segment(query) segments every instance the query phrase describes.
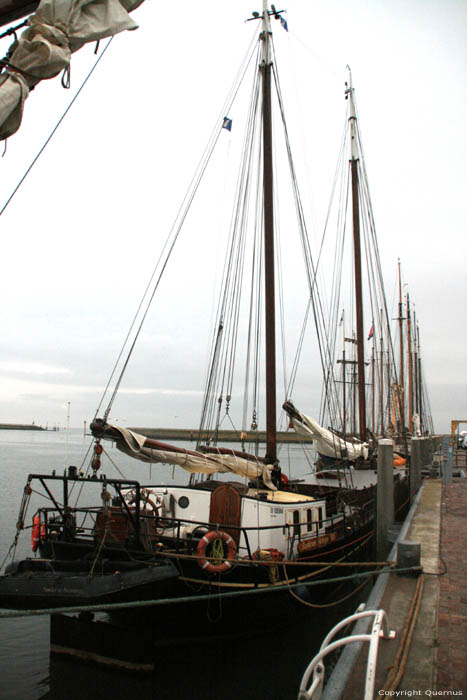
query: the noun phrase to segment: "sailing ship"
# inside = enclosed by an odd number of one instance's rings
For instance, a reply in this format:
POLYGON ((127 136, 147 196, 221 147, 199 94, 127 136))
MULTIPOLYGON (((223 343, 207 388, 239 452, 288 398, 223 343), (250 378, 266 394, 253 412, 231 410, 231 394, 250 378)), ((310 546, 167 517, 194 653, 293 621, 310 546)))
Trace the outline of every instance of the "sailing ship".
MULTIPOLYGON (((222 615, 236 615, 249 604, 257 617, 262 607, 269 616, 298 605, 324 599, 333 604, 340 602, 335 582, 326 581, 337 572, 337 565, 366 561, 372 549, 374 526, 374 488, 362 492, 338 486, 310 483, 287 477, 280 463, 277 440, 276 312, 277 289, 274 172, 273 93, 283 126, 286 150, 311 289, 315 280, 285 120, 283 101, 275 65, 271 26, 274 19, 284 25, 283 13, 265 2, 261 13, 256 12, 250 20, 262 23, 254 55, 256 60, 239 178, 236 190, 225 272, 213 340, 196 450, 167 444, 111 422, 110 413, 142 325, 137 329, 103 418, 96 416, 90 426, 94 441, 91 459, 82 471, 70 466, 64 475, 31 474, 25 487, 17 534, 24 528, 28 503, 34 486, 40 485, 50 502, 33 514, 33 547, 40 555, 41 566, 54 578, 53 586, 32 563, 11 566, 0 580, 0 606, 55 608, 68 598, 57 590, 64 568, 76 575, 83 570, 88 577, 98 577, 103 591, 106 575, 117 576, 123 561, 155 572, 153 581, 145 579, 145 595, 159 599, 158 615, 174 620, 174 600, 184 601, 176 607, 185 621, 199 611, 206 623, 214 600, 222 602, 222 615), (244 401, 240 449, 217 445, 217 436, 222 420, 231 415, 235 386, 234 375, 241 310, 241 291, 245 284, 247 214, 253 222, 253 244, 249 254, 251 295, 247 305, 248 347, 245 359, 246 383, 253 385, 251 403, 244 401), (108 440, 122 452, 150 465, 167 464, 190 473, 188 484, 146 484, 107 477, 102 466, 108 440), (264 348, 264 373, 266 440, 264 455, 258 440, 245 448, 246 422, 251 419, 251 430, 257 431, 262 407, 261 340, 264 348), (99 492, 92 505, 81 506, 71 498, 93 489, 99 492), (15 582, 29 576, 29 591, 15 582), (257 180, 252 174, 252 164, 260 164, 257 180)), ((122 581, 121 600, 139 599, 141 592, 122 581)), ((223 128, 229 128, 229 117, 219 120, 215 142, 223 128)), ((292 414, 285 404, 294 422, 301 420, 299 414, 292 414)), ((151 304, 158 284, 149 295, 151 304)), ((168 246, 170 254, 176 236, 168 246)), ((94 602, 101 604, 100 592, 94 602)), ((119 597, 112 590, 112 601, 119 597)))
MULTIPOLYGON (((322 363, 325 368, 324 387, 320 421, 301 413, 290 400, 284 404, 291 426, 298 434, 312 439, 318 453, 317 468, 320 476, 335 478, 335 469, 375 469, 378 438, 395 436, 394 410, 400 411, 401 401, 390 328, 390 320, 379 253, 358 119, 352 76, 349 67, 349 81, 346 85, 345 95, 348 107, 346 117, 347 126, 338 164, 333 197, 339 195, 336 223, 337 236, 334 251, 334 270, 328 317, 322 319, 316 330, 322 334, 322 363), (346 250, 350 261, 350 274, 344 275, 346 250), (354 313, 348 313, 340 305, 344 298, 354 313), (365 311, 370 317, 369 332, 365 332, 365 311), (346 280, 353 290, 346 298, 344 287, 346 280), (339 350, 339 338, 343 344, 339 350)), ((395 453, 395 467, 405 466, 405 458, 395 453)))
POLYGON ((415 311, 411 307, 410 295, 407 289, 404 305, 401 263, 399 259, 398 264, 398 313, 399 355, 399 368, 398 383, 394 381, 393 423, 396 428, 395 440, 402 444, 406 443, 408 436, 420 436, 434 433, 429 402, 423 377, 420 337, 420 330, 415 311))

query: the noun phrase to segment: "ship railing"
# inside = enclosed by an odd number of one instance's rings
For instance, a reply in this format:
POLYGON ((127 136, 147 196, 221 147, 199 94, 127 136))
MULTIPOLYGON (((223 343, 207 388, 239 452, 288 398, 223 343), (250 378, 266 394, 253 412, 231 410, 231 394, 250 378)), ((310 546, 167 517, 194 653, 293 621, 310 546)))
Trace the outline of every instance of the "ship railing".
POLYGON ((228 531, 236 541, 242 543, 241 549, 246 550, 248 559, 252 558, 253 549, 251 545, 251 538, 259 533, 281 531, 288 543, 288 554, 292 555, 293 545, 316 538, 323 534, 339 530, 350 534, 360 527, 361 523, 357 523, 353 517, 349 517, 344 513, 338 513, 327 518, 311 523, 312 529, 308 530, 308 523, 284 523, 276 525, 256 526, 249 527, 227 523, 213 523, 177 518, 172 518, 165 516, 162 520, 165 525, 160 535, 162 539, 169 541, 176 551, 186 548, 187 541, 196 544, 209 529, 222 529, 228 531), (187 538, 187 530, 191 532, 187 538))
MULTIPOLYGON (((52 502, 54 507, 43 507, 39 511, 44 514, 45 537, 62 529, 65 535, 72 537, 78 534, 81 538, 92 540, 96 535, 96 519, 103 506, 94 506, 84 507, 70 506, 70 486, 77 482, 81 484, 99 485, 105 490, 109 485, 116 489, 121 507, 125 509, 129 520, 133 528, 136 540, 139 540, 141 533, 141 521, 147 518, 154 519, 154 516, 141 512, 139 494, 142 488, 139 482, 133 480, 107 479, 104 474, 102 479, 83 479, 70 468, 69 472, 63 476, 34 474, 29 475, 28 483, 34 479, 39 480, 52 502), (63 488, 60 500, 53 494, 46 482, 63 482, 63 488), (132 509, 125 500, 123 489, 134 488, 136 495, 132 509), (70 516, 76 516, 83 513, 81 524, 70 521, 70 516), (85 523, 87 515, 91 515, 91 524, 86 527, 85 523), (54 510, 58 517, 51 516, 54 510)), ((358 505, 350 515, 344 511, 340 511, 325 518, 315 521, 284 523, 273 525, 248 527, 226 523, 210 523, 164 516, 158 519, 158 536, 169 539, 176 550, 187 546, 187 529, 192 529, 191 539, 196 530, 202 528, 223 528, 236 534, 235 538, 239 543, 241 535, 245 544, 241 547, 246 550, 250 559, 253 551, 250 542, 251 534, 266 531, 282 530, 288 542, 288 555, 292 556, 294 546, 305 540, 316 538, 321 534, 336 531, 350 533, 357 530, 374 516, 374 503, 372 499, 358 505)))
POLYGON ((389 639, 395 639, 396 632, 389 629, 387 615, 383 609, 375 610, 360 611, 344 619, 332 628, 323 641, 319 651, 314 657, 304 672, 300 685, 298 696, 298 700, 320 700, 323 692, 325 673, 324 659, 330 653, 348 644, 365 642, 369 643, 363 700, 373 700, 376 675, 376 670, 379 642, 380 638, 389 639), (354 634, 332 641, 339 631, 364 617, 373 617, 373 624, 370 634, 354 634))
MULTIPOLYGON (((317 539, 324 533, 339 532, 350 534, 363 525, 360 517, 357 522, 354 517, 339 512, 321 520, 308 523, 282 523, 277 525, 255 526, 249 527, 220 522, 216 523, 165 516, 157 519, 157 538, 168 541, 177 550, 184 549, 190 541, 195 547, 200 538, 210 529, 222 529, 228 531, 247 553, 248 558, 252 558, 253 550, 251 539, 256 539, 259 533, 281 531, 288 544, 288 558, 292 556, 295 546, 302 542, 317 539)), ((46 539, 62 532, 72 537, 77 536, 82 539, 92 541, 96 538, 96 523, 98 515, 102 512, 102 506, 87 506, 70 508, 66 516, 61 508, 45 506, 39 509, 46 539), (67 525, 67 520, 71 515, 75 520, 74 525, 67 525)), ((153 514, 140 512, 138 516, 130 512, 130 521, 135 535, 147 537, 147 532, 142 533, 142 521, 154 522, 153 514)), ((108 544, 112 545, 112 531, 108 537, 108 544)), ((132 534, 130 529, 127 534, 130 538, 132 534)))

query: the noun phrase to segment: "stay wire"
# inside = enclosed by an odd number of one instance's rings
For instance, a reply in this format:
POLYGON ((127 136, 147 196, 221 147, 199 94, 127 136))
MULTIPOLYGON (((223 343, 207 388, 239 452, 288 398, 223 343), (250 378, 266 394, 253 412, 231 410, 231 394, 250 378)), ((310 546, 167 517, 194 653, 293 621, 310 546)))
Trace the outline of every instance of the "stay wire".
POLYGON ((25 172, 5 203, 0 211, 0 216, 2 215, 18 191, 47 146, 64 120, 80 94, 103 57, 114 37, 115 36, 111 36, 89 72, 82 83, 53 129, 25 172))
POLYGON ((329 345, 326 330, 323 325, 320 321, 324 316, 321 299, 317 285, 317 268, 312 255, 307 231, 303 208, 300 195, 296 173, 292 156, 292 151, 285 118, 285 113, 280 86, 279 78, 276 66, 274 66, 273 72, 282 120, 289 165, 292 183, 298 223, 304 255, 305 263, 310 291, 310 295, 317 334, 317 340, 319 348, 323 374, 325 373, 325 357, 329 345), (326 342, 323 345, 322 334, 326 342))
POLYGON ((152 274, 150 278, 121 350, 117 359, 95 415, 97 415, 119 364, 145 300, 146 306, 124 362, 104 415, 104 422, 106 421, 113 405, 135 346, 160 283, 198 188, 223 128, 223 118, 229 111, 238 91, 251 58, 253 42, 251 42, 244 60, 216 122, 197 168, 184 197, 152 274), (154 280, 158 271, 157 280, 154 280))
MULTIPOLYGON (((230 332, 228 324, 231 295, 231 281, 235 267, 234 262, 236 258, 237 230, 243 230, 244 224, 241 203, 247 195, 248 188, 246 184, 249 169, 247 155, 250 151, 249 140, 251 136, 251 123, 255 121, 251 110, 256 100, 252 99, 250 103, 250 109, 247 119, 247 125, 241 160, 242 164, 237 181, 235 201, 227 250, 229 251, 225 260, 221 284, 222 292, 216 316, 214 336, 205 385, 204 397, 200 421, 200 430, 213 425, 212 418, 215 402, 220 392, 218 367, 230 332)), ((251 62, 254 52, 249 48, 247 61, 241 75, 242 82, 248 66, 251 62)), ((257 89, 257 75, 255 70, 253 95, 257 89)), ((255 39, 257 54, 259 49, 259 42, 255 39)), ((240 85, 238 85, 233 95, 236 95, 240 85)), ((255 62, 255 67, 258 61, 258 57, 255 62)))

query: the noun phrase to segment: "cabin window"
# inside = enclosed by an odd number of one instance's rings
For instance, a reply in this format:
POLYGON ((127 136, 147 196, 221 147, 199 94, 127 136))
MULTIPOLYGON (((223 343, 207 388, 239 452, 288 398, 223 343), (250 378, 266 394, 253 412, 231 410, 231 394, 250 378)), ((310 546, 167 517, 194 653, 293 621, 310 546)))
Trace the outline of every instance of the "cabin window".
POLYGON ((312 529, 312 509, 307 509, 307 514, 306 512, 307 518, 307 530, 309 533, 312 529))
POLYGON ((318 528, 321 528, 323 524, 323 511, 322 507, 318 507, 318 528))
POLYGON ((294 536, 300 536, 300 515, 298 510, 294 510, 293 513, 294 532, 294 536))

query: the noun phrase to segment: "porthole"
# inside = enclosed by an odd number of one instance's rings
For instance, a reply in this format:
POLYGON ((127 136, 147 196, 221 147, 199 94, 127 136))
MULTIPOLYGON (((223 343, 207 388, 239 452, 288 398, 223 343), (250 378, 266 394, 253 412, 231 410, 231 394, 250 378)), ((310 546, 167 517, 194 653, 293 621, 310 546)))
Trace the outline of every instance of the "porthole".
POLYGON ((190 502, 188 497, 184 496, 181 496, 178 501, 178 505, 182 508, 184 509, 188 507, 190 502))

